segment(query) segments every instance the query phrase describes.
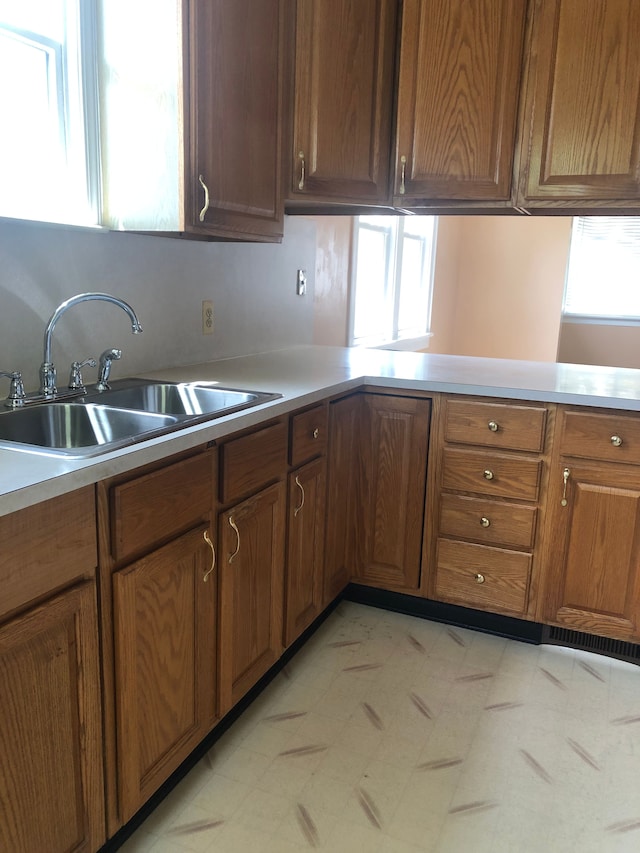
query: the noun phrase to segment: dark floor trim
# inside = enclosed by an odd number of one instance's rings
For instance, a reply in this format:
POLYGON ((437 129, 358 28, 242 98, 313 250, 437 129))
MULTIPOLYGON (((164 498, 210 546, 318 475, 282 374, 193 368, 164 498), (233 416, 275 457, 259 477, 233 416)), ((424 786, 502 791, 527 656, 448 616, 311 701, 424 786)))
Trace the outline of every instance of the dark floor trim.
POLYGON ((543 626, 537 623, 434 601, 410 595, 354 584, 350 584, 344 594, 344 598, 351 601, 405 614, 467 628, 533 644, 541 643, 543 626))

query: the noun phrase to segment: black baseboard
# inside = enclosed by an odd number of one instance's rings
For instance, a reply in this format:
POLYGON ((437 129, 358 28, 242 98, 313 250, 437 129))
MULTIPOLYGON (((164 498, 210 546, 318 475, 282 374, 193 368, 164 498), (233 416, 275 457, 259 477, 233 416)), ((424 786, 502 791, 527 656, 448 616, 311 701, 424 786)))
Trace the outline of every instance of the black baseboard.
POLYGON ((533 644, 540 644, 542 637, 542 624, 434 601, 415 596, 354 584, 350 584, 345 591, 344 598, 351 601, 405 614, 471 629, 503 637, 533 644))

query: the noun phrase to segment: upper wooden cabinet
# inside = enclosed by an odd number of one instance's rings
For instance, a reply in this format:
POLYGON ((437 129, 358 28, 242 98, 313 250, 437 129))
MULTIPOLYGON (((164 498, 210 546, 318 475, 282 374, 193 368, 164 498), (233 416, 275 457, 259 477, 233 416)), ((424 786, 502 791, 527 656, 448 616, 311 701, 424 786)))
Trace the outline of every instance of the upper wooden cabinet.
POLYGON ((185 231, 205 236, 275 242, 282 240, 284 219, 281 182, 281 153, 283 53, 283 0, 184 0, 186 62, 185 67, 185 231))
POLYGON ((480 0, 471 4, 465 0, 404 0, 400 43, 395 156, 394 206, 432 205, 435 200, 509 202, 511 194, 513 156, 516 134, 519 86, 522 63, 526 0, 480 0))
POLYGON ((290 143, 291 181, 287 192, 290 199, 329 199, 333 201, 383 203, 388 199, 393 76, 396 29, 396 0, 296 0, 295 9, 294 106, 293 131, 290 143))
POLYGON ((537 0, 533 6, 529 71, 524 102, 522 143, 523 151, 518 203, 525 207, 638 207, 640 203, 640 4, 634 0, 537 0))

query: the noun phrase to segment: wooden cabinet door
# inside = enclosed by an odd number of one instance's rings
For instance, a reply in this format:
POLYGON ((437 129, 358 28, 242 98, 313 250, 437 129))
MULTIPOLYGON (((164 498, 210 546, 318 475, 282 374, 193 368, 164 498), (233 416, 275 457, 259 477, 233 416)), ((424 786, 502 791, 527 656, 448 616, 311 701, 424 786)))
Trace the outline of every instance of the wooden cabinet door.
POLYGON ((390 152, 396 17, 396 0, 297 0, 296 11, 293 136, 290 154, 291 174, 289 197, 294 200, 318 199, 377 203, 387 201, 390 152))
POLYGON ((507 202, 511 199, 513 154, 515 142, 522 61, 526 0, 480 0, 470 3, 465 0, 404 0, 400 48, 395 163, 394 205, 430 204, 436 200, 507 202))
POLYGON ((116 710, 118 762, 118 790, 122 820, 128 820, 203 738, 215 723, 216 626, 215 622, 216 586, 215 572, 207 574, 212 567, 212 550, 203 537, 210 534, 208 526, 200 526, 113 575, 114 609, 116 710))
POLYGON ((523 154, 518 204, 523 206, 550 205, 577 207, 613 207, 638 206, 640 202, 640 4, 634 0, 537 0, 534 4, 530 66, 524 105, 523 154))
POLYGON ((571 460, 562 460, 552 477, 553 487, 549 496, 548 514, 550 525, 542 620, 581 631, 623 639, 640 638, 640 471, 634 466, 576 463, 571 460), (567 471, 566 506, 562 506, 565 470, 567 471))
POLYGON ((94 583, 86 583, 72 589, 0 627, 0 849, 14 853, 92 853, 105 842, 103 778, 102 729, 97 622, 94 583))
POLYGON ((326 499, 326 462, 324 458, 320 458, 291 473, 289 479, 287 554, 285 593, 285 625, 284 642, 287 647, 310 625, 323 608, 324 554, 325 511, 326 499))
POLYGON ((359 438, 362 395, 356 394, 330 404, 327 503, 327 519, 325 544, 324 605, 328 604, 341 593, 355 573, 361 522, 361 512, 358 489, 358 472, 360 445, 359 438))
POLYGON ((395 590, 417 590, 419 586, 426 484, 428 440, 431 402, 427 400, 381 395, 365 394, 360 450, 362 483, 360 489, 363 514, 362 544, 356 580, 395 590))
POLYGON ((281 181, 281 162, 283 15, 283 0, 185 0, 185 129, 185 187, 186 229, 193 232, 229 238, 276 242, 282 240, 284 216, 281 181))
POLYGON ((220 700, 222 713, 227 713, 278 659, 282 652, 285 503, 285 483, 277 483, 225 512, 219 517, 220 571, 220 700))

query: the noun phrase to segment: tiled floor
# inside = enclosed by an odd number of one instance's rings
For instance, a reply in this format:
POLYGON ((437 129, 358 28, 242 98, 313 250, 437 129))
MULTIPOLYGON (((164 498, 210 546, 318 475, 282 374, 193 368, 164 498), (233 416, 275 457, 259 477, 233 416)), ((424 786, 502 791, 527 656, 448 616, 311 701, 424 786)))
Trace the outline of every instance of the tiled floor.
POLYGON ((607 658, 548 646, 531 646, 344 601, 294 659, 121 849, 126 853, 180 853, 184 851, 232 853, 281 853, 318 849, 335 853, 428 851, 455 853, 636 853, 640 850, 640 668, 607 658))

